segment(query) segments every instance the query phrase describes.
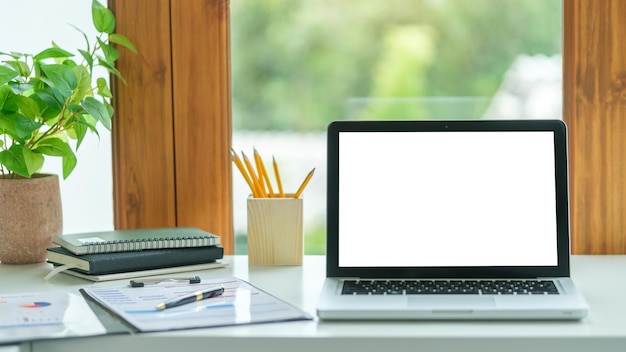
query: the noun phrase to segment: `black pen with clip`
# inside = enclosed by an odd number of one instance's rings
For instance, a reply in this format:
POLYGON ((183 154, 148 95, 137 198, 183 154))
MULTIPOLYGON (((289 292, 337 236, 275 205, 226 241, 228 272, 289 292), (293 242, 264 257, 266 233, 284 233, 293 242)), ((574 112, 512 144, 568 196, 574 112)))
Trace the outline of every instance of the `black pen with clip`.
POLYGON ((223 284, 218 286, 213 286, 207 289, 194 292, 193 294, 188 295, 174 298, 165 302, 157 304, 156 309, 162 310, 198 301, 221 295, 224 293, 224 288, 223 284))

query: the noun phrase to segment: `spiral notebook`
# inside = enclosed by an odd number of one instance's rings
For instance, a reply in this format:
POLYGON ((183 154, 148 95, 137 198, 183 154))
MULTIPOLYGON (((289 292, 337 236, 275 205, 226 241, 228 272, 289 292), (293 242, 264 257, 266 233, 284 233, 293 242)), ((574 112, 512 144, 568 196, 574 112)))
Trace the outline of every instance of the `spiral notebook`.
POLYGON ((220 244, 220 238, 216 235, 197 228, 187 227, 173 227, 171 228, 159 228, 124 230, 117 230, 101 232, 80 233, 72 234, 63 234, 55 236, 54 242, 77 255, 103 253, 146 250, 153 249, 178 248, 211 246, 220 244))

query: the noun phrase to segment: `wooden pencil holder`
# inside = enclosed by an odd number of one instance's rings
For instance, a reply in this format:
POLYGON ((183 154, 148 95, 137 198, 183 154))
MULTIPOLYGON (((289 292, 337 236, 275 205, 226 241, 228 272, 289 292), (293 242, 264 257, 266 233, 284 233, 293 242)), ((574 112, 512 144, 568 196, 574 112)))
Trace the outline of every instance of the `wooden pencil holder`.
POLYGON ((257 198, 249 197, 247 201, 247 227, 248 259, 249 265, 302 265, 303 255, 303 200, 299 198, 257 198))

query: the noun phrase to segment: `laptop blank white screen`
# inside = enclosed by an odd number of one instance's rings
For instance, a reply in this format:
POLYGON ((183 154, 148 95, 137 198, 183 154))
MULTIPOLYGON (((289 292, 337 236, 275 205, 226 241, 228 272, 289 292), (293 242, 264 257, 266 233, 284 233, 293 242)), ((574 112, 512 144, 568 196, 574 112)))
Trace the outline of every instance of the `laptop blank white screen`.
POLYGON ((553 132, 539 131, 503 132, 497 131, 451 132, 339 132, 339 267, 430 267, 501 266, 557 266, 557 234, 554 141, 553 132))

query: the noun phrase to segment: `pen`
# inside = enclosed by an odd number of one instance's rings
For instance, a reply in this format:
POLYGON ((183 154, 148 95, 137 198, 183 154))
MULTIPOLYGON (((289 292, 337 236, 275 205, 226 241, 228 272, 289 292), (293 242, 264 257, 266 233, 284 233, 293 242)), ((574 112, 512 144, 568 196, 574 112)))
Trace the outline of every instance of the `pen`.
POLYGON ((306 177, 305 179, 297 191, 294 196, 294 198, 299 198, 299 197, 308 183, 312 177, 315 170, 315 168, 313 168, 306 177))
POLYGON ((165 302, 157 304, 156 309, 162 310, 198 301, 221 295, 224 291, 224 287, 221 285, 217 286, 214 286, 204 290, 197 291, 190 295, 179 297, 174 298, 165 302))
POLYGON ((181 282, 186 281, 192 284, 199 283, 202 281, 199 276, 180 278, 150 278, 135 280, 130 280, 130 287, 144 287, 148 284, 156 284, 167 281, 172 282, 181 282))

